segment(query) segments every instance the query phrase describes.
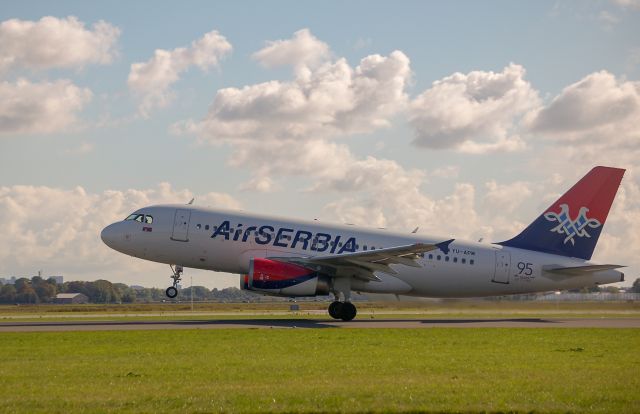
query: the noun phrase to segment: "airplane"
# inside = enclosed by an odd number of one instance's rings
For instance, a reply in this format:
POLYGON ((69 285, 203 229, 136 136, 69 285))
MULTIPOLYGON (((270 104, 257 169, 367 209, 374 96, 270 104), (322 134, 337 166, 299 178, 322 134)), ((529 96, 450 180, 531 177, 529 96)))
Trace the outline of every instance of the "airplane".
POLYGON ((177 204, 148 206, 137 210, 123 220, 102 229, 101 238, 107 246, 130 256, 171 265, 173 284, 165 290, 168 298, 174 298, 185 267, 240 274, 240 288, 265 294, 288 297, 303 297, 332 294, 334 298, 327 311, 332 318, 351 321, 358 312, 351 300, 351 292, 361 292, 444 298, 493 296, 564 290, 624 281, 624 274, 616 269, 626 266, 594 263, 590 260, 625 171, 624 169, 599 166, 594 168, 515 237, 498 243, 484 243, 383 230, 274 217, 265 215, 177 204))

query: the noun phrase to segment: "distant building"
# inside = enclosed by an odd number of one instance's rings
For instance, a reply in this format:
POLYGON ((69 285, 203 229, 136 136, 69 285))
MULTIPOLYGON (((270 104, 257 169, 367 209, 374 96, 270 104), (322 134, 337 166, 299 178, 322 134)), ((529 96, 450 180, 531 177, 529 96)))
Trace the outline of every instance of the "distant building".
POLYGON ((58 304, 81 304, 88 303, 88 297, 81 293, 61 293, 57 294, 54 302, 58 304))
POLYGON ((63 280, 63 276, 59 276, 57 275, 55 276, 50 276, 44 277, 45 280, 52 279, 54 279, 56 283, 57 284, 61 285, 64 283, 63 280))
POLYGON ((18 278, 14 276, 13 276, 9 278, 0 278, 0 283, 4 285, 6 285, 11 284, 11 285, 15 284, 15 283, 18 278))

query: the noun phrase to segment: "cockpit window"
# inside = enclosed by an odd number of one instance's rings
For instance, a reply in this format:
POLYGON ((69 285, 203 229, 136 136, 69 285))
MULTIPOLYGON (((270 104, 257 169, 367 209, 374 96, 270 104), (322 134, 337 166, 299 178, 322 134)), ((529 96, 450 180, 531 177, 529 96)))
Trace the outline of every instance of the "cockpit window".
POLYGON ((129 221, 134 220, 139 222, 143 222, 144 218, 144 215, 142 214, 132 214, 126 218, 125 221, 129 221))
POLYGON ((145 215, 144 220, 144 222, 148 224, 152 224, 153 222, 153 217, 150 215, 145 215))

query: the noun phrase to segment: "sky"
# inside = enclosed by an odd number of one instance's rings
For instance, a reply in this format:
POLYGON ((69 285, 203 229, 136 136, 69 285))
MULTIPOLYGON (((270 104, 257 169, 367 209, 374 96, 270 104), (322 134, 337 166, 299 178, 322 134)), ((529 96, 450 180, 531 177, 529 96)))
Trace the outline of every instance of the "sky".
MULTIPOLYGON (((188 2, 139 2, 27 1, 5 3, 0 10, 0 218, 4 228, 0 236, 0 277, 63 274, 66 280, 106 280, 166 288, 170 273, 168 266, 130 258, 107 248, 99 238, 100 229, 145 205, 170 202, 229 208, 275 215, 409 231, 474 240, 499 241, 513 237, 593 166, 606 165, 628 169, 597 247, 593 260, 627 265, 627 285, 640 275, 640 0, 589 1, 313 2, 286 1, 188 2)), ((184 275, 196 284, 220 288, 239 285, 238 276, 189 269, 184 275)))

